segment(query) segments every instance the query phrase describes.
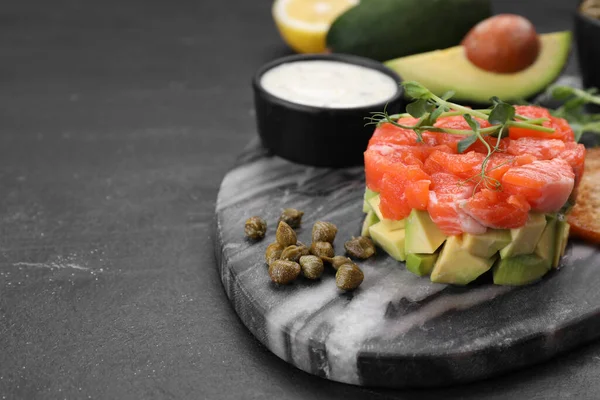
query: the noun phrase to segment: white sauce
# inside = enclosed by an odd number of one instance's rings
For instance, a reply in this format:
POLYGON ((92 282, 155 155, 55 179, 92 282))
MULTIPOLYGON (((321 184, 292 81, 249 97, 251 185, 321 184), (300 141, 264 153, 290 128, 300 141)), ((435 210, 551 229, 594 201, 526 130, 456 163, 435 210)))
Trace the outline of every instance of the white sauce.
POLYGON ((398 90, 398 83, 387 75, 377 70, 370 68, 338 61, 314 60, 285 63, 275 67, 263 74, 260 83, 263 88, 272 95, 291 102, 305 105, 329 108, 349 108, 366 106, 384 102, 394 96, 398 90))

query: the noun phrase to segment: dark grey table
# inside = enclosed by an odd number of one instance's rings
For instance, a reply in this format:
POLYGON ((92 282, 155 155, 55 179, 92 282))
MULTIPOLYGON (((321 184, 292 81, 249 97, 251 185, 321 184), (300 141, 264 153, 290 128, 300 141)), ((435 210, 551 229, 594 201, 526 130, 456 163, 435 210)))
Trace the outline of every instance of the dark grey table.
MULTIPOLYGON (((220 181, 246 143, 255 135, 249 77, 264 62, 287 53, 271 22, 269 1, 241 1, 57 0, 26 0, 2 3, 0 15, 0 398, 97 398, 306 399, 510 398, 597 398, 600 387, 600 343, 588 346, 545 364, 485 382, 429 391, 379 391, 332 383, 294 369, 267 351, 252 337, 229 306, 217 274, 211 236, 215 200, 220 181)), ((531 18, 542 32, 569 28, 575 0, 497 1, 496 12, 519 12, 531 18)), ((567 71, 576 72, 572 62, 567 71)))

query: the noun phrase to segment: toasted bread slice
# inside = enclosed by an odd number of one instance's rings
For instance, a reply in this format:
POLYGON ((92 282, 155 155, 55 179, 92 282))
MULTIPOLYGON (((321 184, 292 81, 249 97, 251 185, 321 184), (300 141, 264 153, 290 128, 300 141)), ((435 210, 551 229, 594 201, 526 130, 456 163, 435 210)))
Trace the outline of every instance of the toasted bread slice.
POLYGON ((571 226, 570 233, 571 237, 577 237, 591 242, 600 243, 600 148, 593 148, 587 150, 586 154, 584 174, 578 189, 576 203, 568 217, 568 221, 571 226))

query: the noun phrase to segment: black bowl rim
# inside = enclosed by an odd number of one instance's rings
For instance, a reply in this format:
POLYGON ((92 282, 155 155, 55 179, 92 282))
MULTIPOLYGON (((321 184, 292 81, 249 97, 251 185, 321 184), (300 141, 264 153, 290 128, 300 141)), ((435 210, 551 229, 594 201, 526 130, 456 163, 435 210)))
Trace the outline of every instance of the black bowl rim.
POLYGON ((576 9, 575 14, 578 18, 582 19, 588 23, 590 23, 594 25, 599 28, 600 28, 600 19, 597 19, 590 16, 581 12, 580 8, 581 4, 584 1, 580 1, 578 6, 576 9))
POLYGON ((329 54, 297 54, 279 58, 265 64, 258 69, 252 80, 253 89, 269 101, 298 111, 309 112, 317 112, 322 111, 339 113, 343 115, 350 114, 354 114, 360 111, 367 112, 370 110, 380 110, 388 104, 394 103, 402 99, 403 95, 403 91, 400 85, 402 79, 397 73, 386 66, 382 63, 368 58, 345 54, 335 53, 329 54), (276 96, 266 91, 260 83, 262 76, 269 70, 283 64, 293 62, 308 60, 325 60, 343 62, 361 66, 377 70, 394 79, 398 84, 397 90, 395 94, 384 102, 376 103, 364 106, 341 108, 321 107, 302 104, 289 101, 276 96))

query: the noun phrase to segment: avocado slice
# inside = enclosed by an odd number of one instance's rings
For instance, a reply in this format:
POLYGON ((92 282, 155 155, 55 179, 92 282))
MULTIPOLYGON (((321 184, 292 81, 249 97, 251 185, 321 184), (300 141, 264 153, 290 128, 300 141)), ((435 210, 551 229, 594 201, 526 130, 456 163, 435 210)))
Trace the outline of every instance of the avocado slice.
POLYGON ((556 228, 557 221, 556 217, 547 214, 546 218, 547 222, 543 232, 534 251, 534 254, 543 259, 548 261, 552 263, 555 257, 555 253, 560 252, 560 250, 557 246, 557 242, 556 238, 557 232, 557 226, 556 228))
POLYGON ((467 233, 463 234, 463 247, 473 255, 484 258, 491 258, 496 252, 505 247, 511 242, 511 235, 509 230, 493 229, 488 229, 487 233, 474 235, 467 233))
POLYGON ((364 195, 363 208, 363 213, 367 213, 372 210, 368 202, 370 199, 378 195, 378 193, 373 191, 366 187, 364 195))
POLYGON ((406 81, 417 81, 439 96, 451 90, 455 92, 453 100, 466 102, 488 104, 492 96, 496 96, 505 101, 512 101, 528 98, 542 91, 559 76, 568 59, 571 43, 571 32, 566 31, 539 35, 541 43, 540 52, 534 64, 522 71, 511 74, 500 74, 486 71, 477 67, 468 60, 462 46, 458 46, 391 60, 384 63, 389 67, 394 70, 406 81))
POLYGON ((377 195, 368 200, 368 202, 371 208, 382 223, 385 226, 390 230, 405 229, 405 220, 393 220, 387 219, 383 217, 379 207, 380 201, 380 197, 381 196, 377 195))
POLYGON ((511 242, 506 246, 500 250, 500 254, 501 258, 533 253, 538 243, 546 225, 546 218, 544 214, 538 213, 530 213, 526 224, 520 228, 510 230, 511 236, 511 242))
POLYGON ((405 230, 403 229, 389 230, 387 226, 381 221, 368 228, 370 235, 374 242, 393 258, 399 261, 404 261, 406 257, 404 248, 405 244, 405 230))
POLYGON ((538 280, 550 270, 551 260, 542 258, 534 254, 525 254, 501 259, 494 265, 493 272, 493 280, 496 285, 510 285, 517 286, 532 283, 538 280))
POLYGON ((415 253, 432 254, 439 248, 446 239, 446 235, 441 232, 437 226, 431 219, 428 213, 429 212, 413 209, 406 220, 406 238, 405 247, 406 253, 415 253))
POLYGON ((482 274, 489 270, 497 257, 487 258, 478 257, 472 254, 463 247, 462 235, 448 237, 435 264, 430 277, 432 282, 453 284, 458 285, 465 285, 474 280, 482 274))
POLYGON ((556 227, 557 227, 556 240, 556 251, 553 258, 552 263, 552 268, 558 268, 560 263, 560 259, 564 256, 566 248, 568 241, 570 226, 566 221, 562 220, 557 220, 556 227))
POLYGON ((373 225, 379 222, 379 220, 374 211, 370 210, 365 217, 362 227, 361 234, 361 236, 365 236, 370 237, 369 228, 373 225))
POLYGON ((438 253, 430 254, 421 254, 411 253, 406 255, 406 266, 407 270, 419 276, 429 275, 433 268, 438 257, 438 253))

